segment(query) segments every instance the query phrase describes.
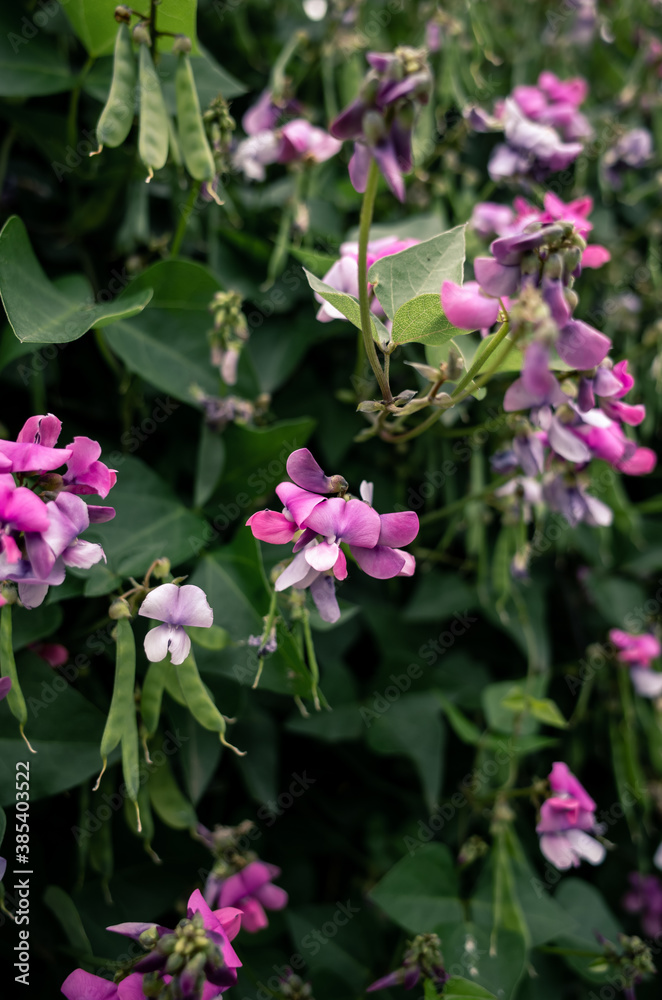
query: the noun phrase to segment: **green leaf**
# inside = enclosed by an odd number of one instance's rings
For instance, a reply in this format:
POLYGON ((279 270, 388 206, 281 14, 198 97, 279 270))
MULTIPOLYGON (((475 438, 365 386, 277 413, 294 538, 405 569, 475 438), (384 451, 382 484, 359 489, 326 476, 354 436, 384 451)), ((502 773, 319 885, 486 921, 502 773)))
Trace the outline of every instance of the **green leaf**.
POLYGON ((183 772, 186 790, 193 806, 197 806, 206 790, 216 771, 221 757, 222 747, 217 734, 199 725, 186 707, 170 701, 167 711, 179 739, 183 742, 178 756, 183 772))
POLYGON ((528 709, 535 718, 544 723, 559 728, 566 728, 568 724, 555 702, 550 699, 544 699, 528 698, 528 709))
MULTIPOLYGON (((511 680, 496 682, 488 685, 482 692, 482 701, 486 719, 490 729, 503 733, 512 733, 517 714, 523 711, 526 703, 522 691, 522 687, 518 686, 511 680), (510 703, 506 704, 505 699, 510 699, 510 703)), ((537 721, 531 714, 527 714, 519 721, 518 735, 530 735, 537 731, 537 721)), ((531 684, 534 697, 543 694, 544 679, 536 676, 531 684)))
POLYGON ((31 769, 30 800, 48 797, 75 786, 97 773, 99 769, 99 745, 105 721, 103 714, 61 678, 55 677, 51 668, 33 654, 23 652, 17 657, 22 689, 26 700, 30 741, 37 754, 31 756, 11 720, 7 700, 0 703, 0 777, 0 804, 13 805, 15 801, 15 769, 18 762, 30 757, 31 769))
POLYGON ((486 742, 486 734, 482 732, 478 727, 465 716, 463 712, 448 699, 445 695, 438 691, 435 692, 439 700, 449 722, 455 733, 462 741, 471 745, 475 745, 486 742))
MULTIPOLYGON (((102 544, 108 561, 107 569, 118 576, 140 575, 144 573, 154 559, 166 556, 174 566, 191 558, 195 551, 188 540, 193 536, 198 536, 206 529, 204 519, 188 510, 179 502, 162 479, 139 459, 121 455, 108 456, 109 464, 118 468, 118 480, 110 498, 116 510, 116 517, 109 522, 94 525, 85 536, 102 544)), ((80 571, 87 577, 89 571, 80 571)))
POLYGON ((405 303, 426 293, 434 294, 439 298, 443 281, 450 280, 462 284, 465 255, 465 226, 463 225, 393 255, 382 258, 374 263, 368 273, 369 280, 375 287, 376 294, 388 317, 394 319, 399 308, 405 303))
POLYGON ((117 299, 107 303, 98 304, 88 301, 66 295, 51 283, 42 269, 32 249, 24 223, 16 216, 11 216, 0 233, 0 295, 12 328, 20 341, 39 344, 54 343, 67 343, 77 339, 89 330, 123 318, 130 318, 141 312, 152 298, 152 288, 142 286, 139 292, 130 287, 117 299))
POLYGON ((445 845, 436 843, 421 846, 415 853, 398 861, 369 894, 373 901, 385 911, 397 925, 412 934, 432 932, 438 925, 462 921, 463 915, 458 895, 457 879, 450 851, 445 845))
POLYGON ((19 98, 53 94, 72 89, 78 76, 71 71, 67 60, 51 36, 38 31, 28 18, 23 16, 27 11, 20 5, 4 5, 0 20, 0 97, 19 98))
MULTIPOLYGON (((569 916, 575 926, 567 929, 567 934, 559 933, 555 939, 557 945, 570 951, 585 950, 594 952, 596 958, 604 950, 595 937, 595 931, 601 934, 616 945, 621 929, 605 902, 600 892, 593 886, 578 878, 564 877, 555 895, 555 900, 569 916)), ((564 959, 575 971, 591 982, 604 981, 613 975, 613 969, 601 973, 591 969, 592 958, 565 954, 564 959)))
MULTIPOLYGON (((304 268, 304 272, 311 288, 337 309, 357 328, 361 330, 360 307, 359 300, 354 296, 338 291, 315 276, 304 268)), ((371 312, 370 316, 373 336, 374 340, 385 349, 391 342, 391 336, 382 322, 371 312)))
POLYGON ((238 758, 236 762, 242 775, 248 791, 252 798, 261 803, 266 804, 275 802, 278 795, 279 732, 271 714, 253 704, 247 714, 241 718, 232 732, 233 741, 246 751, 246 755, 238 758))
POLYGON ((285 727, 287 731, 329 743, 355 740, 360 738, 363 726, 358 705, 338 705, 334 703, 332 712, 315 713, 307 718, 303 717, 299 712, 286 721, 285 727))
POLYGON ((220 285, 207 269, 193 262, 181 260, 164 260, 153 265, 133 280, 129 288, 116 300, 120 306, 127 294, 135 295, 144 289, 153 289, 151 308, 139 317, 121 319, 104 330, 104 338, 109 346, 131 370, 159 389, 191 405, 197 405, 191 391, 194 384, 210 395, 218 395, 219 377, 210 364, 207 332, 212 324, 208 306, 220 285))
POLYGON ((441 306, 439 294, 427 293, 406 302, 399 307, 394 317, 392 339, 395 344, 414 342, 437 346, 442 345, 457 335, 463 335, 469 332, 455 327, 448 321, 441 306))
MULTIPOLYGON (((113 16, 116 4, 113 0, 69 0, 64 10, 75 32, 90 56, 96 57, 112 53, 117 29, 117 23, 113 16)), ((196 20, 197 0, 169 0, 158 9, 157 26, 158 31, 186 35, 191 39, 193 50, 197 52, 196 20)), ((164 52, 172 49, 174 39, 166 34, 159 38, 159 49, 164 52)))
POLYGON ((495 995, 476 983, 472 982, 461 977, 453 977, 445 983, 442 995, 443 1000, 462 1000, 462 998, 474 998, 474 1000, 496 1000, 495 995))
POLYGON ((419 775, 428 807, 434 809, 441 785, 443 768, 443 751, 445 739, 445 731, 441 713, 441 705, 430 697, 428 693, 403 694, 390 705, 389 709, 376 720, 371 722, 366 737, 368 745, 376 752, 388 755, 404 755, 411 759, 419 775))
POLYGON ((228 632, 219 626, 212 624, 209 628, 201 627, 188 626, 187 631, 193 642, 202 648, 208 650, 217 651, 224 648, 231 642, 231 638, 228 632))
POLYGON ((191 830, 197 826, 198 821, 194 808, 181 791, 175 779, 166 756, 161 764, 150 769, 148 782, 149 796, 152 807, 162 821, 171 828, 180 830, 187 829, 191 830))
POLYGON ((292 452, 305 446, 316 426, 316 421, 308 417, 301 417, 296 419, 280 421, 268 427, 229 426, 224 433, 224 441, 226 452, 225 471, 220 484, 222 499, 231 499, 234 503, 225 505, 220 514, 225 517, 232 515, 243 523, 247 512, 261 498, 272 494, 278 484, 286 475, 286 462, 292 452))
POLYGON ((212 430, 203 422, 198 448, 194 489, 194 506, 199 507, 204 505, 213 494, 225 464, 225 446, 220 433, 212 430))
POLYGON ((40 641, 49 637, 58 629, 62 621, 63 614, 60 606, 56 604, 44 604, 31 610, 16 606, 12 610, 12 641, 14 651, 18 651, 31 643, 40 641))
POLYGON ((59 886, 51 885, 46 888, 43 897, 43 902, 52 912, 60 924, 70 945, 77 953, 80 958, 93 955, 92 948, 76 905, 70 896, 59 886))

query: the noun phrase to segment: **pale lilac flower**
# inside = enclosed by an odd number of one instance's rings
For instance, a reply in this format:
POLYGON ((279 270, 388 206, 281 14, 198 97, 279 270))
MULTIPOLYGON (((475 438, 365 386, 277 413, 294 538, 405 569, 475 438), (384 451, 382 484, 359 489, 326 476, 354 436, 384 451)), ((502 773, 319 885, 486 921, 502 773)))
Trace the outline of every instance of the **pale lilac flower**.
POLYGON ((636 169, 641 167, 652 158, 653 150, 652 135, 646 128, 637 128, 626 132, 604 156, 602 162, 603 175, 614 190, 620 190, 623 183, 623 175, 627 169, 636 169))
POLYGON ((589 834, 598 830, 595 815, 596 804, 564 762, 554 762, 549 781, 554 794, 543 803, 540 813, 540 820, 535 829, 540 835, 540 848, 545 857, 560 870, 578 866, 583 859, 594 865, 600 864, 606 856, 606 848, 589 834))
POLYGON ((238 144, 232 156, 232 162, 235 169, 244 173, 245 177, 250 180, 263 181, 266 176, 265 167, 277 161, 281 145, 280 139, 274 131, 265 129, 250 136, 238 144))
POLYGON ((242 127, 248 137, 267 130, 274 130, 283 115, 300 111, 300 104, 295 99, 287 99, 277 100, 274 96, 273 92, 268 89, 263 91, 256 103, 247 110, 242 118, 242 127))
POLYGON ((281 910, 288 904, 288 894, 284 889, 273 884, 273 880, 279 877, 282 871, 277 866, 255 859, 238 871, 225 877, 212 874, 208 877, 204 893, 206 901, 210 906, 231 907, 241 911, 241 927, 250 933, 254 933, 268 926, 268 920, 265 910, 281 910))
POLYGON ((151 662, 161 662, 169 652, 172 664, 178 665, 184 662, 190 651, 191 641, 183 626, 209 628, 213 623, 213 612, 207 601, 206 596, 199 587, 192 585, 178 586, 172 583, 166 583, 149 592, 145 598, 138 612, 141 616, 159 620, 165 623, 150 630, 144 640, 145 653, 151 662))
POLYGON ((559 474, 551 477, 548 481, 543 483, 543 498, 551 510, 562 514, 568 522, 571 527, 575 527, 578 523, 583 522, 593 526, 609 526, 613 519, 613 511, 604 503, 596 497, 588 493, 584 485, 578 482, 575 477, 559 474))
MULTIPOLYGON (((359 294, 358 271, 358 242, 346 242, 340 245, 340 258, 331 267, 322 280, 335 289, 358 298, 359 294)), ((395 236, 387 236, 369 242, 367 249, 367 270, 376 261, 384 257, 392 255, 416 245, 421 241, 414 239, 402 240, 395 236)), ((320 322, 328 322, 334 319, 346 320, 345 316, 337 309, 325 300, 319 293, 315 293, 315 298, 321 305, 316 317, 320 322)), ((368 283, 371 311, 380 318, 384 318, 385 314, 380 302, 373 293, 372 286, 368 283)))

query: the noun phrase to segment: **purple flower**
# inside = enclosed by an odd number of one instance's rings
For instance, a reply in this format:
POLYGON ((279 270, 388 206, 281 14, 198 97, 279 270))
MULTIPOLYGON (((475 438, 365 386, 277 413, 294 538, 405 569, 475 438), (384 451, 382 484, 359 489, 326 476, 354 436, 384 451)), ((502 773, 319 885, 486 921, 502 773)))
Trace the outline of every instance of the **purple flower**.
POLYGON ((277 161, 281 146, 281 141, 274 131, 267 129, 256 133, 238 144, 232 156, 232 162, 235 169, 244 173, 245 177, 250 180, 263 181, 266 176, 265 167, 277 161))
POLYGON ((588 493, 583 485, 576 481, 574 475, 567 478, 562 474, 554 476, 543 484, 543 497, 551 510, 562 514, 568 522, 571 527, 575 527, 578 523, 583 522, 593 526, 607 526, 611 524, 613 519, 613 510, 597 498, 588 493))
MULTIPOLYGON (((8 694, 11 688, 12 684, 11 678, 7 677, 0 677, 0 700, 4 699, 8 694)), ((0 874, 0 879, 2 877, 0 874)))
POLYGON ((540 848, 545 857, 560 870, 578 866, 583 858, 594 865, 600 864, 606 856, 606 848, 589 834, 597 830, 595 815, 596 804, 564 762, 555 762, 549 777, 550 786, 555 794, 546 800, 541 807, 540 820, 535 829, 540 835, 540 848))
MULTIPOLYGON (((340 245, 340 257, 323 277, 324 282, 334 288, 358 298, 359 294, 358 273, 358 242, 346 242, 340 245)), ((419 243, 416 239, 401 240, 393 235, 368 242, 367 251, 367 268, 369 269, 376 260, 392 255, 419 243)), ((315 293, 315 298, 321 305, 316 318, 322 322, 328 322, 334 319, 346 320, 342 313, 324 299, 319 293, 315 293)), ((368 284, 369 293, 371 297, 370 306, 372 312, 383 319, 385 314, 378 299, 372 293, 372 286, 368 284)))
POLYGON ((321 494, 342 493, 347 490, 347 482, 341 475, 335 475, 330 477, 326 476, 308 448, 301 448, 291 453, 286 464, 287 473, 296 485, 309 492, 321 494))
POLYGON ((260 96, 256 103, 251 106, 245 113, 242 119, 242 128, 247 135, 251 136, 263 131, 274 129, 282 115, 300 111, 300 104, 294 99, 277 100, 269 89, 265 89, 260 96))
POLYGON ((637 128, 626 132, 604 156, 602 162, 602 167, 604 175, 611 187, 618 191, 622 186, 624 172, 628 169, 638 169, 652 158, 653 146, 651 133, 646 128, 637 128))
POLYGON ((55 567, 57 561, 61 556, 65 565, 70 565, 79 568, 89 568, 106 557, 100 545, 81 540, 77 537, 89 527, 89 509, 81 498, 73 494, 62 492, 46 506, 49 522, 46 528, 39 531, 26 531, 25 538, 26 554, 34 571, 39 578, 47 579, 55 567))
POLYGON ((403 958, 402 966, 368 986, 366 992, 371 992, 400 985, 406 990, 411 990, 417 985, 420 979, 430 980, 436 989, 441 991, 449 978, 443 964, 443 957, 440 950, 440 942, 437 934, 421 934, 408 943, 408 947, 403 958))
POLYGON ((652 669, 652 661, 660 656, 661 648, 659 640, 653 635, 649 633, 638 635, 626 632, 619 629, 612 629, 609 633, 609 638, 618 649, 617 660, 630 668, 630 676, 636 691, 640 696, 648 698, 658 698, 662 693, 662 672, 652 669))
POLYGON ((72 452, 67 462, 67 471, 63 477, 66 490, 76 494, 95 494, 105 498, 110 490, 116 484, 117 475, 115 470, 111 470, 103 463, 98 460, 102 450, 99 443, 83 436, 76 437, 67 447, 72 452))
POLYGON ((499 313, 500 305, 498 298, 487 296, 477 281, 470 281, 461 286, 447 280, 443 282, 440 299, 443 311, 448 320, 455 326, 461 329, 474 330, 490 328, 496 321, 499 313))
POLYGON ((411 137, 415 104, 427 104, 432 81, 430 71, 425 60, 425 50, 419 51, 403 46, 390 53, 368 53, 366 57, 372 69, 365 78, 360 97, 356 99, 334 119, 330 127, 331 135, 340 140, 355 139, 354 153, 349 164, 350 179, 357 192, 365 191, 371 158, 374 159, 391 190, 400 201, 404 201, 405 193, 403 174, 412 171, 411 137))
POLYGON ((655 875, 644 876, 637 872, 633 872, 627 877, 631 887, 622 900, 622 906, 628 913, 640 913, 642 927, 645 934, 651 937, 658 938, 662 933, 662 881, 655 875))
POLYGON ((268 919, 264 909, 275 910, 283 909, 288 904, 288 893, 280 887, 272 883, 282 872, 277 866, 255 859, 238 871, 225 877, 218 876, 213 873, 209 876, 205 888, 205 898, 210 906, 233 907, 241 912, 241 927, 252 934, 268 926, 268 919))
POLYGON ((543 343, 534 341, 526 349, 521 376, 507 390, 504 399, 504 409, 509 412, 543 406, 554 406, 569 401, 555 376, 549 370, 549 351, 543 343))
POLYGON ((144 648, 148 659, 153 662, 160 662, 170 653, 171 662, 175 665, 182 664, 190 652, 191 641, 183 626, 198 627, 210 627, 213 623, 213 612, 208 603, 205 594, 199 587, 192 585, 178 586, 172 583, 166 583, 149 592, 145 598, 139 610, 139 615, 159 620, 165 623, 150 630, 144 640, 144 648))
POLYGON ((12 476, 0 474, 0 552, 8 564, 15 564, 21 559, 21 553, 15 538, 15 533, 44 531, 50 526, 47 505, 29 489, 24 487, 16 487, 12 476))

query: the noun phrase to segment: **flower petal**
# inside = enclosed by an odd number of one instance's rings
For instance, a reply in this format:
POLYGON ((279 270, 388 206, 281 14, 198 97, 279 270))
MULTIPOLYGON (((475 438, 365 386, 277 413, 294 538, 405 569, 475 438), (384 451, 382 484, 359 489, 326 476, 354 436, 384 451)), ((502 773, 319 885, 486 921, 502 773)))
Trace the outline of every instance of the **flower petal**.
POLYGON ((299 529, 293 520, 289 519, 281 513, 269 510, 265 510, 254 513, 247 521, 245 525, 250 527, 254 537, 260 540, 273 544, 285 544, 290 542, 299 529))
POLYGON ((405 564, 404 556, 395 549, 387 546, 379 545, 371 548, 367 548, 351 545, 350 549, 360 568, 371 577, 378 579, 389 579, 399 575, 405 564))
POLYGON ((604 359, 611 346, 609 338, 581 320, 570 320, 563 328, 556 343, 556 349, 561 359, 577 370, 583 370, 595 367, 604 359))
POLYGON ((86 971, 82 969, 77 969, 68 976, 61 987, 61 991, 68 1000, 114 1000, 117 996, 118 988, 116 984, 86 971))
POLYGON ((418 515, 412 511, 404 511, 380 515, 380 531, 378 544, 397 548, 411 543, 417 536, 419 529, 419 522, 418 515))
POLYGON ((327 575, 324 575, 317 578, 311 585, 311 593, 316 606, 322 620, 330 623, 334 623, 340 619, 340 611, 335 590, 335 584, 333 578, 327 575))
POLYGON ((491 327, 496 321, 500 306, 497 298, 489 298, 481 293, 480 287, 477 282, 466 282, 462 287, 451 281, 444 281, 441 293, 441 305, 448 320, 455 326, 461 329, 476 330, 491 327))
POLYGON ((335 564, 338 557, 339 547, 335 542, 331 543, 324 541, 317 545, 308 547, 305 551, 305 558, 309 565, 319 572, 323 572, 331 569, 335 564))
POLYGON ((175 614, 170 620, 173 624, 196 627, 210 627, 213 623, 213 612, 202 589, 194 585, 184 585, 178 587, 177 604, 175 614))

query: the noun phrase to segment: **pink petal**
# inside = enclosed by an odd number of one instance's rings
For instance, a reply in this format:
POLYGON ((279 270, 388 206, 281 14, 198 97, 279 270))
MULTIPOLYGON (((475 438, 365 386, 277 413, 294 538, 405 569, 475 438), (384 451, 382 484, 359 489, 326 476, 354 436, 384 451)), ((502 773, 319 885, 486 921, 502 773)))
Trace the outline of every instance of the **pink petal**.
POLYGON ((492 257, 476 257, 474 261, 474 272, 476 280, 482 289, 487 295, 498 297, 515 295, 520 285, 521 275, 519 266, 510 266, 501 264, 492 257))
POLYGON ((230 941, 234 939, 239 932, 241 925, 242 911, 237 908, 227 906, 213 911, 215 917, 222 927, 226 935, 230 941))
POLYGON ((467 282, 462 287, 451 281, 444 281, 441 293, 441 302, 443 310, 448 320, 455 326, 461 329, 476 330, 491 327, 496 321, 500 307, 497 299, 487 297, 481 293, 480 288, 477 282, 467 282))
POLYGON ((132 973, 120 982, 117 986, 117 994, 118 1000, 144 1000, 145 996, 142 988, 143 978, 142 974, 138 973, 132 973))
POLYGON ((579 862, 567 839, 567 833, 552 833, 548 834, 543 834, 540 839, 540 849, 544 856, 559 870, 565 870, 569 868, 578 866, 579 862))
POLYGON ((622 472, 629 475, 642 475, 650 473, 655 467, 657 462, 657 455, 650 449, 645 447, 637 448, 631 457, 617 464, 617 468, 622 472))
POLYGON ((310 451, 306 448, 301 448, 291 453, 287 460, 286 467, 287 473, 296 485, 315 494, 324 494, 332 490, 332 484, 310 451))
POLYGON ((55 415, 50 414, 33 416, 27 420, 15 440, 20 443, 35 443, 50 448, 54 447, 61 431, 61 422, 55 415))
POLYGON ((346 579, 348 571, 347 570, 347 563, 345 555, 341 548, 339 549, 337 558, 333 568, 333 576, 340 581, 346 579))
POLYGON ((268 926, 268 919, 262 905, 255 899, 249 898, 241 902, 241 908, 243 912, 242 923, 243 929, 250 933, 254 933, 268 926))
POLYGON ((610 339, 581 320, 570 320, 562 330, 556 344, 557 351, 562 360, 577 370, 586 370, 597 366, 604 358, 612 345, 610 339))
POLYGON ((283 482, 276 487, 276 492, 281 501, 290 513, 299 528, 304 527, 303 523, 314 508, 319 504, 325 502, 324 498, 314 493, 305 490, 289 482, 283 482))
POLYGON ((311 546, 305 550, 305 558, 309 565, 319 572, 323 572, 331 569, 335 564, 338 557, 339 547, 337 543, 331 543, 324 541, 316 546, 311 546))
POLYGON ((68 1000, 114 1000, 117 996, 117 985, 107 980, 80 969, 77 969, 69 975, 62 985, 61 991, 68 1000))
POLYGON ((378 545, 374 547, 367 548, 351 545, 350 549, 360 568, 370 576, 377 579, 389 579, 399 575, 405 564, 405 558, 397 550, 387 546, 378 545))
POLYGON ((582 809, 593 811, 596 809, 596 803, 587 792, 581 783, 564 762, 553 762, 552 770, 549 777, 550 786, 555 792, 568 794, 574 797, 579 803, 582 809))
POLYGON ((281 513, 265 509, 254 514, 247 520, 246 525, 250 527, 254 538, 273 544, 285 544, 291 542, 298 529, 296 524, 281 513))
POLYGON ((417 514, 412 511, 404 511, 380 515, 380 532, 378 544, 397 548, 411 543, 417 536, 419 529, 419 520, 417 514))
POLYGON ((583 252, 581 262, 582 267, 592 268, 593 269, 601 267, 606 263, 611 260, 611 254, 606 248, 599 245, 588 245, 583 252))
POLYGON ((287 892, 279 886, 269 882, 266 883, 255 892, 255 898, 266 908, 272 910, 278 910, 282 909, 287 905, 289 897, 287 892))
POLYGON ((102 560, 106 561, 105 554, 100 544, 92 543, 79 539, 75 539, 65 550, 62 555, 65 565, 84 569, 88 569, 102 560))

